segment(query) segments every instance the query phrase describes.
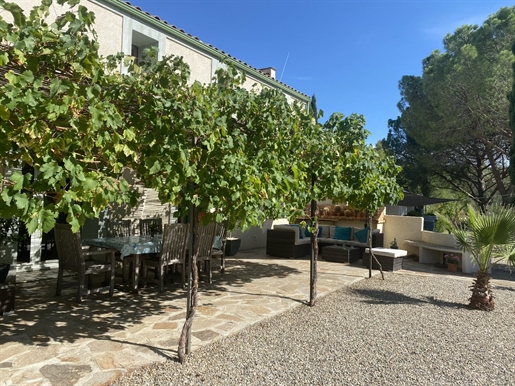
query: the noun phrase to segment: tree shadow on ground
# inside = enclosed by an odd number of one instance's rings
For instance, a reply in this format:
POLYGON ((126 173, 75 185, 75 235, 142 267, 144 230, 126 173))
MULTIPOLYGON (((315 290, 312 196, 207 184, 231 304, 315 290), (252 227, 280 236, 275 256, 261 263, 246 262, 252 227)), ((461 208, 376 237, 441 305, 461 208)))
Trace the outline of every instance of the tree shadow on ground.
POLYGON ((363 297, 360 301, 375 305, 381 305, 410 304, 415 305, 432 304, 440 307, 457 308, 462 308, 466 307, 463 303, 449 302, 429 296, 422 298, 415 298, 398 292, 386 290, 366 289, 352 289, 351 291, 357 295, 363 297))
MULTIPOLYGON (((510 273, 509 269, 505 268, 495 267, 495 269, 491 272, 490 277, 495 280, 502 280, 515 283, 515 271, 510 273)), ((475 275, 472 276, 475 277, 475 275)))
POLYGON ((515 292, 515 287, 511 287, 502 285, 492 285, 494 293, 498 291, 502 291, 515 292))
MULTIPOLYGON (((18 342, 26 345, 45 346, 63 342, 74 342, 85 337, 139 345, 113 336, 118 332, 140 324, 148 316, 169 314, 168 320, 177 322, 179 329, 184 321, 186 308, 186 293, 176 275, 174 282, 167 284, 164 292, 159 293, 155 286, 142 289, 138 295, 124 291, 116 290, 113 298, 104 293, 85 296, 83 302, 79 304, 75 301, 75 288, 63 290, 61 297, 55 297, 56 279, 52 278, 17 284, 15 310, 14 314, 0 317, 0 346, 9 342, 18 342)), ((280 264, 233 259, 224 275, 216 273, 213 284, 199 283, 199 292, 204 293, 226 292, 234 287, 241 289, 247 284, 264 277, 274 277, 278 279, 300 273, 297 269, 280 264)), ((146 347, 166 357, 173 351, 166 347, 152 347, 142 344, 146 347)))
MULTIPOLYGON (((213 279, 211 285, 207 280, 207 276, 205 272, 201 272, 199 279, 199 291, 205 296, 218 296, 222 293, 229 293, 239 295, 248 295, 272 297, 304 303, 304 301, 287 296, 277 294, 277 289, 281 284, 281 280, 289 276, 303 273, 298 269, 270 261, 270 263, 259 263, 255 261, 245 259, 236 259, 232 258, 224 273, 220 272, 219 268, 213 268, 213 279), (247 284, 266 278, 272 278, 277 279, 278 287, 264 287, 260 290, 255 292, 244 291, 247 284)), ((213 267, 220 261, 213 260, 213 267)), ((211 304, 202 304, 206 306, 211 304)), ((307 287, 310 284, 306 283, 307 287)))

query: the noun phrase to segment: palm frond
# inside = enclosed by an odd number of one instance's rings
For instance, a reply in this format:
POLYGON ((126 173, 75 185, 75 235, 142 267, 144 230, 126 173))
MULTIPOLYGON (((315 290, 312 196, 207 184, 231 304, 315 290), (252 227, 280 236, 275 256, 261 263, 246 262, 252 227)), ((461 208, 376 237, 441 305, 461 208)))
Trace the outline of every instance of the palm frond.
POLYGON ((443 229, 444 229, 450 233, 452 232, 454 228, 454 224, 449 218, 442 214, 438 212, 434 212, 437 217, 440 224, 442 225, 443 229))
POLYGON ((502 245, 515 243, 515 218, 513 210, 509 208, 498 207, 485 214, 475 215, 470 218, 470 224, 472 236, 479 244, 486 245, 502 245))
POLYGON ((439 219, 451 228, 451 232, 455 237, 459 248, 463 251, 469 252, 481 271, 485 272, 492 266, 504 259, 508 258, 513 255, 512 260, 515 265, 515 211, 513 207, 491 206, 487 213, 481 213, 469 205, 467 209, 468 217, 468 221, 463 224, 456 224, 443 216, 437 214, 439 219))

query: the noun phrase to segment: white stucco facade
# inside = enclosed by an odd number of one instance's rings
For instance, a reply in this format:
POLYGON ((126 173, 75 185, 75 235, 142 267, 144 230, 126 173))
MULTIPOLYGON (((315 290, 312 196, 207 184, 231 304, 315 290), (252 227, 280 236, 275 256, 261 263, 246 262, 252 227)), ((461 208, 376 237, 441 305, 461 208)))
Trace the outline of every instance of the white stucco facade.
POLYGON ((385 215, 384 231, 384 244, 387 248, 395 237, 400 248, 407 250, 408 255, 417 255, 420 259, 421 263, 435 264, 444 262, 443 257, 445 253, 454 253, 461 257, 461 269, 463 273, 472 273, 477 272, 478 268, 470 254, 459 250, 455 238, 452 234, 429 231, 423 229, 424 221, 424 217, 409 216, 385 215), (416 241, 421 243, 414 243, 406 242, 406 240, 416 241))
POLYGON ((167 38, 166 45, 166 51, 167 55, 182 56, 184 61, 189 65, 191 73, 190 82, 197 81, 204 84, 210 83, 214 73, 213 58, 210 57, 192 48, 188 47, 174 39, 167 38))
MULTIPOLYGON (((190 82, 198 81, 204 84, 211 82, 217 69, 225 66, 224 61, 232 62, 238 70, 244 72, 247 78, 244 87, 258 91, 264 87, 281 89, 289 102, 298 101, 308 106, 309 97, 280 82, 258 70, 234 58, 165 22, 142 11, 121 0, 81 0, 80 4, 85 6, 95 14, 95 29, 99 46, 99 53, 104 56, 120 53, 140 57, 145 48, 150 46, 157 47, 159 58, 170 55, 181 56, 189 66, 191 73, 190 82)), ((160 205, 157 196, 153 191, 146 189, 143 195, 143 199, 139 206, 122 213, 118 210, 118 217, 134 219, 153 217, 162 217, 166 224, 174 208, 160 205)), ((23 265, 27 267, 37 268, 47 265, 56 265, 55 261, 42 262, 40 257, 42 240, 40 234, 33 234, 30 241, 31 263, 23 265)), ((242 248, 253 248, 263 246, 266 230, 255 229, 245 235, 238 234, 242 239, 242 248)), ((104 218, 88 221, 82 231, 85 239, 105 235, 104 218)), ((49 22, 71 8, 67 5, 60 6, 54 2, 50 8, 49 22)), ((35 6, 40 5, 40 0, 14 0, 27 14, 35 6)), ((0 16, 9 22, 13 22, 9 12, 0 9, 0 16)))
MULTIPOLYGON (((122 52, 127 55, 133 55, 133 46, 137 46, 142 49, 150 45, 158 47, 158 54, 160 58, 166 55, 182 56, 186 63, 190 66, 191 74, 191 80, 206 83, 210 82, 217 68, 223 66, 222 61, 227 60, 233 63, 238 69, 246 74, 247 80, 243 87, 250 89, 257 85, 257 90, 263 87, 280 88, 289 101, 297 101, 306 104, 310 101, 308 96, 266 75, 259 70, 238 60, 167 23, 140 10, 121 0, 81 0, 80 4, 85 6, 95 13, 95 29, 101 55, 105 56, 122 52)), ((28 13, 33 7, 40 4, 40 0, 15 0, 17 4, 28 13)), ((65 11, 69 10, 69 6, 60 6, 54 3, 51 8, 49 19, 52 20, 65 11)), ((0 9, 0 15, 8 21, 12 21, 9 12, 0 9)))

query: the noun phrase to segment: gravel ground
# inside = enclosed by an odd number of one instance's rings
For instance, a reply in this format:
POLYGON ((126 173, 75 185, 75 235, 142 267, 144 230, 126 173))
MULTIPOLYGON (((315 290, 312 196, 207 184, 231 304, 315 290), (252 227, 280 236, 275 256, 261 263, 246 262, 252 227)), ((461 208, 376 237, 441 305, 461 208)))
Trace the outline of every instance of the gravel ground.
POLYGON ((511 280, 495 282, 496 308, 492 313, 466 309, 471 278, 386 273, 385 282, 378 277, 361 281, 318 300, 316 307, 300 306, 279 316, 251 327, 240 333, 216 342, 191 354, 184 365, 171 361, 143 368, 117 380, 116 385, 361 385, 515 385, 515 277, 505 272, 496 272, 494 276, 511 280))

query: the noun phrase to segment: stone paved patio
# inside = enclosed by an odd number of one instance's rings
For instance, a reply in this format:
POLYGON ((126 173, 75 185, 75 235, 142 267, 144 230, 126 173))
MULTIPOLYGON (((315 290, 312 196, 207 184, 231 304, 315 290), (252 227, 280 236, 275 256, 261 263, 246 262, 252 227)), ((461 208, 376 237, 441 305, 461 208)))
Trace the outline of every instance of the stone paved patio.
MULTIPOLYGON (((161 295, 154 287, 145 288, 139 296, 117 290, 113 299, 104 294, 88 295, 81 304, 75 304, 73 288, 63 293, 62 297, 55 297, 56 270, 17 274, 16 314, 0 317, 0 385, 107 385, 120 375, 139 367, 166 360, 176 360, 178 339, 185 317, 185 291, 177 284, 170 283, 161 295)), ((241 251, 237 256, 227 259, 227 267, 224 275, 214 268, 213 284, 200 283, 199 306, 192 330, 192 350, 234 333, 264 319, 272 317, 294 307, 305 304, 309 297, 309 259, 278 259, 265 256, 264 250, 241 251)), ((318 297, 322 296, 367 277, 368 269, 363 268, 360 260, 353 265, 319 261, 318 297)), ((448 274, 445 270, 405 260, 403 268, 395 274, 435 275, 448 274)), ((464 280, 471 280, 471 275, 452 274, 464 280)))
MULTIPOLYGON (((159 361, 176 360, 178 339, 185 317, 185 291, 177 284, 170 283, 162 295, 153 287, 145 288, 139 296, 117 290, 113 299, 104 294, 88 295, 80 305, 75 303, 73 289, 69 289, 60 297, 55 297, 56 270, 17 273, 16 314, 0 317, 0 385, 106 385, 127 371, 159 361)), ((226 272, 222 275, 215 267, 212 284, 200 283, 199 306, 192 330, 192 350, 240 330, 250 325, 305 303, 309 298, 309 259, 278 259, 266 257, 263 250, 241 251, 235 258, 228 258, 226 272)), ((368 271, 358 264, 351 266, 344 264, 319 261, 318 297, 368 276, 368 271)))

